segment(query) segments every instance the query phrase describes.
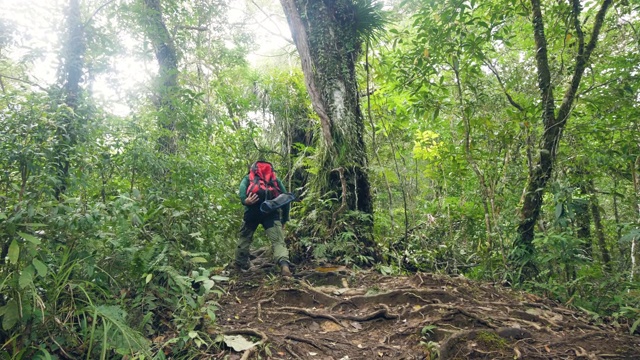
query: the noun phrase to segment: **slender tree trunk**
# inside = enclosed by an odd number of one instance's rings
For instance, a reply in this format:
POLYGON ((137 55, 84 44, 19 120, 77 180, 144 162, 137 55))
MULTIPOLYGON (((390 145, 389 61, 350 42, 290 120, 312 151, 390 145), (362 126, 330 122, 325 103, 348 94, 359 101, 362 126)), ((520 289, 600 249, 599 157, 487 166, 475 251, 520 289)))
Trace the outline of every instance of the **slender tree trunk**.
MULTIPOLYGON (((382 169, 382 164, 378 152, 378 147, 376 139, 376 129, 371 110, 371 98, 370 75, 369 52, 369 42, 367 42, 365 52, 366 57, 365 61, 366 73, 366 80, 367 112, 370 123, 371 129, 372 142, 373 152, 376 158, 378 164, 382 169)), ((390 184, 384 171, 383 170, 382 175, 385 182, 389 201, 388 206, 392 231, 395 227, 395 224, 393 212, 393 198, 390 184)), ((405 238, 407 229, 405 227, 405 238)))
POLYGON ((610 253, 606 245, 606 241, 604 229, 602 221, 599 203, 597 197, 595 193, 595 188, 591 179, 590 178, 589 183, 591 189, 590 204, 592 214, 594 221, 595 230, 598 241, 599 250, 600 250, 604 267, 609 273, 611 270, 611 258, 610 253))
POLYGON ((465 132, 464 147, 466 159, 477 177, 481 188, 481 199, 483 206, 485 227, 486 231, 486 238, 489 248, 491 248, 493 243, 492 239, 491 212, 489 208, 489 192, 486 180, 484 174, 480 169, 475 160, 471 151, 471 128, 469 116, 466 113, 464 107, 465 100, 459 73, 458 65, 454 63, 453 68, 455 75, 458 94, 458 98, 461 114, 463 120, 465 132))
POLYGON ((618 205, 618 193, 617 195, 618 187, 618 182, 617 178, 614 177, 614 185, 612 191, 612 200, 613 204, 614 216, 616 227, 616 242, 619 241, 622 235, 621 234, 622 229, 620 225, 620 217, 618 205))
MULTIPOLYGON (((631 162, 632 177, 634 188, 634 197, 633 195, 634 204, 633 204, 637 213, 637 225, 640 226, 640 178, 637 169, 640 168, 640 156, 638 156, 635 162, 631 162)), ((630 279, 632 280, 634 279, 636 264, 635 251, 637 242, 635 238, 632 239, 630 257, 632 265, 631 264, 630 279)), ((640 148, 640 145, 637 146, 640 148)))
MULTIPOLYGON (((583 241, 583 250, 587 256, 592 257, 591 223, 591 217, 589 211, 589 201, 584 199, 580 199, 574 202, 575 212, 575 217, 576 221, 577 229, 576 233, 577 237, 583 241)), ((583 194, 586 194, 586 189, 582 189, 583 194)))
POLYGON ((60 71, 60 82, 62 89, 62 103, 68 108, 62 113, 60 126, 58 126, 57 135, 56 154, 57 158, 56 162, 57 176, 58 180, 54 190, 55 197, 59 200, 67 190, 70 165, 70 155, 77 141, 77 130, 78 104, 81 90, 80 83, 83 73, 85 48, 85 37, 79 0, 70 0, 66 16, 66 38, 64 42, 62 67, 60 71))
POLYGON ((533 262, 534 249, 533 242, 535 232, 534 227, 540 215, 544 190, 548 181, 551 177, 561 136, 571 111, 580 82, 591 55, 595 47, 607 12, 613 0, 604 0, 595 18, 591 38, 586 46, 580 18, 581 6, 579 0, 572 0, 573 10, 574 30, 577 37, 578 51, 575 60, 573 73, 570 84, 566 90, 560 107, 556 110, 551 79, 551 74, 548 59, 548 52, 543 17, 540 0, 531 0, 534 38, 536 46, 536 64, 538 75, 538 85, 541 93, 542 107, 542 118, 544 126, 544 133, 538 159, 529 177, 521 212, 521 218, 518 228, 518 235, 513 245, 519 250, 514 252, 513 262, 521 269, 521 280, 535 276, 537 272, 537 268, 533 262))
POLYGON ((347 210, 356 210, 371 215, 368 220, 361 219, 357 225, 357 237, 367 250, 367 255, 376 261, 381 259, 378 247, 372 239, 373 221, 373 204, 367 170, 367 158, 364 140, 364 119, 360 108, 355 69, 355 62, 362 49, 362 42, 352 25, 355 20, 354 3, 350 0, 322 0, 316 1, 292 0, 280 0, 300 56, 306 85, 314 109, 319 116, 325 145, 328 153, 327 160, 323 165, 328 185, 321 193, 328 192, 337 196, 346 196, 347 210), (347 192, 343 195, 341 174, 333 169, 344 169, 344 180, 347 185, 347 192))
POLYGON ((178 87, 178 57, 172 37, 167 28, 162 16, 162 11, 161 0, 143 0, 145 10, 143 18, 146 34, 152 44, 159 67, 158 77, 156 81, 154 103, 158 111, 158 124, 163 131, 160 137, 159 142, 160 149, 166 153, 173 154, 177 152, 177 145, 176 122, 178 116, 178 112, 176 108, 177 102, 176 98, 178 87))

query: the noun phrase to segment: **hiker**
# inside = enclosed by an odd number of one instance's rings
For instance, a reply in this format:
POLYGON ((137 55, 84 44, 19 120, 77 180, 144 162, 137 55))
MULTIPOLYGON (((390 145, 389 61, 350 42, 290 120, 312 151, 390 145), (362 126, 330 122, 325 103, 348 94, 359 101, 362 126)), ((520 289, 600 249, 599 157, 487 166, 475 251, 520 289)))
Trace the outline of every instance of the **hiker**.
POLYGON ((282 276, 291 277, 289 254, 284 239, 284 224, 289 220, 290 202, 293 198, 292 194, 287 194, 284 185, 276 176, 273 166, 269 162, 258 161, 250 166, 248 174, 244 176, 239 187, 239 195, 241 203, 245 206, 242 226, 237 244, 235 256, 235 268, 241 271, 247 271, 251 266, 249 259, 250 247, 255 230, 261 224, 265 230, 265 234, 271 242, 274 262, 280 266, 282 276), (278 199, 285 199, 285 201, 278 202, 278 199))

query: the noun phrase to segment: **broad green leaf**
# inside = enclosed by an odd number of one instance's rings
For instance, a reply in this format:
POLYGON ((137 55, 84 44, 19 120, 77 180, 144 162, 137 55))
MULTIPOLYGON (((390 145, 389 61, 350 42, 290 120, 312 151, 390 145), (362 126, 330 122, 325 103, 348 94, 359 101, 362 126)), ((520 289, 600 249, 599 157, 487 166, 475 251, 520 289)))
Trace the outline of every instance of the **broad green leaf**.
POLYGON ((194 263, 206 263, 207 261, 208 260, 202 257, 195 257, 191 259, 191 262, 194 263))
POLYGON ((558 220, 562 216, 563 210, 563 204, 561 203, 557 203, 555 209, 555 219, 558 220))
POLYGON ((229 277, 222 276, 218 275, 213 275, 212 277, 211 275, 211 280, 218 281, 228 281, 229 279, 229 277))
POLYGON ((18 261, 20 250, 19 246, 16 240, 14 239, 9 246, 8 255, 9 262, 15 265, 18 261))
POLYGON ((640 318, 633 323, 629 331, 629 332, 632 336, 635 332, 637 328, 640 324, 640 318))
POLYGON ((199 276, 194 279, 194 282, 203 282, 208 280, 210 279, 206 276, 199 276))
POLYGON ((46 265, 39 260, 35 258, 32 261, 32 263, 35 268, 36 269, 39 276, 42 277, 46 276, 47 272, 47 268, 46 265))
POLYGON ((148 275, 147 273, 145 280, 145 284, 148 284, 152 279, 153 276, 150 272, 148 275))
POLYGON ((213 289, 214 283, 215 285, 214 281, 210 280, 206 279, 208 280, 203 281, 203 287, 204 287, 206 291, 209 291, 212 287, 213 289))
POLYGON ((208 307, 207 310, 207 314, 213 323, 216 319, 215 309, 213 309, 210 307, 208 307))
POLYGON ((19 308, 17 302, 12 298, 0 311, 0 313, 4 313, 3 314, 2 326, 3 330, 7 331, 14 327, 18 321, 20 316, 19 313, 19 308))
POLYGON ((33 235, 20 232, 17 234, 25 240, 32 243, 32 244, 37 245, 41 244, 41 240, 33 235))
POLYGON ((33 284, 33 280, 35 273, 35 269, 33 265, 30 265, 24 269, 20 275, 19 280, 19 286, 22 290, 23 289, 33 284))

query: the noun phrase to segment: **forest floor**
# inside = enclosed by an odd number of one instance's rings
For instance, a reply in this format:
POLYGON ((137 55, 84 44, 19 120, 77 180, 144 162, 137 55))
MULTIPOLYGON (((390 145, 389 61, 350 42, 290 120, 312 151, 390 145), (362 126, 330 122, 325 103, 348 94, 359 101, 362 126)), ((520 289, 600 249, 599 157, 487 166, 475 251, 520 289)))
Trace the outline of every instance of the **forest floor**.
POLYGON ((234 274, 225 288, 226 294, 220 299, 217 323, 211 333, 223 334, 227 348, 212 358, 227 359, 316 359, 320 360, 385 359, 640 359, 640 337, 605 324, 593 322, 587 314, 575 311, 551 301, 496 285, 470 281, 464 278, 421 273, 405 277, 385 276, 373 271, 357 271, 342 267, 297 268, 293 279, 280 278, 274 265, 264 262, 245 273, 234 274))

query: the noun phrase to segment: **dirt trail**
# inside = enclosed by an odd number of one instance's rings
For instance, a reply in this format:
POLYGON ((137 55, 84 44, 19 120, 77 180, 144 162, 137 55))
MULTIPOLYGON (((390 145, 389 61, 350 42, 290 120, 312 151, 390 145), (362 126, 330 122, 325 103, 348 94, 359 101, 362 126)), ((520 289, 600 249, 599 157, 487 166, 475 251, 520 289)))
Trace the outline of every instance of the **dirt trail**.
POLYGON ((594 324, 584 315, 543 299, 504 288, 457 278, 422 273, 407 277, 383 276, 375 272, 350 270, 343 267, 298 270, 295 279, 285 280, 276 275, 275 269, 267 264, 250 272, 234 275, 227 288, 227 295, 221 299, 216 332, 232 336, 242 335, 245 339, 261 344, 248 350, 236 352, 230 348, 222 353, 218 358, 237 359, 311 359, 326 360, 379 359, 640 359, 640 337, 629 335, 608 325, 594 324))

